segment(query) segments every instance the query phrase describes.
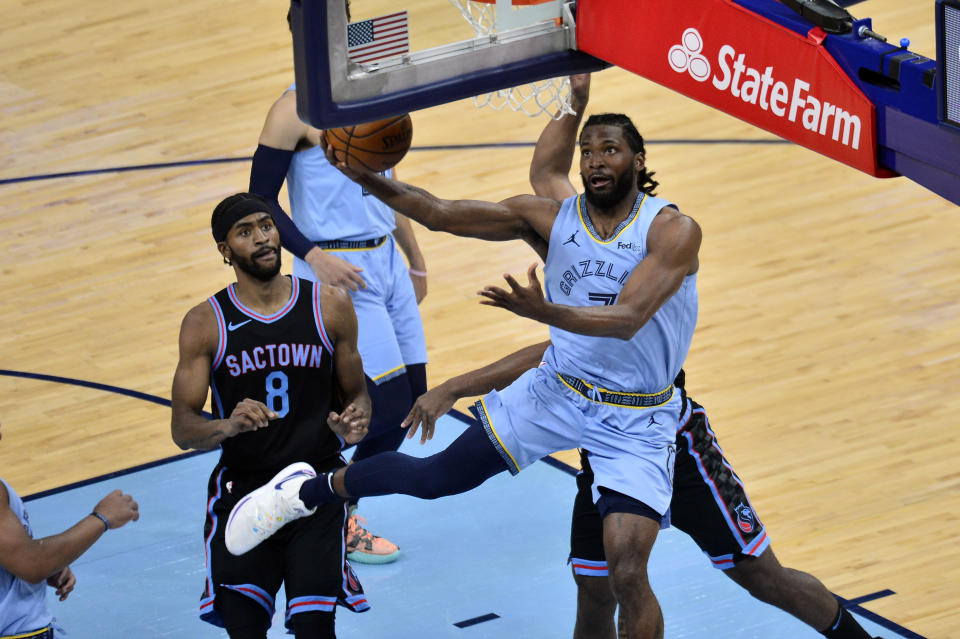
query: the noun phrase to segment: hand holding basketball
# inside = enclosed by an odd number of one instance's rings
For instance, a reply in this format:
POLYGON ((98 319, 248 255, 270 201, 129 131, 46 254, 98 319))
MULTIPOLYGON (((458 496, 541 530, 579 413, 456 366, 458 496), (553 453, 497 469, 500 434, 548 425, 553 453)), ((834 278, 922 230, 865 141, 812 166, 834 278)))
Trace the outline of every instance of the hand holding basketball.
POLYGON ((324 136, 326 141, 328 160, 333 154, 332 164, 345 163, 347 167, 357 170, 366 170, 376 172, 383 172, 395 166, 404 156, 410 147, 412 139, 412 123, 409 115, 404 114, 378 121, 339 128, 327 129, 324 136))

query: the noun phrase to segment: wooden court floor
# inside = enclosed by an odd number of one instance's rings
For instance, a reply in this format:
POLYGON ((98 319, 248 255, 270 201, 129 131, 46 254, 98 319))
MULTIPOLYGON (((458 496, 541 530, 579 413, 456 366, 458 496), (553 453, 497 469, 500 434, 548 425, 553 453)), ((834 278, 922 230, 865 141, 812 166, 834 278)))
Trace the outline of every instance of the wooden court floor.
MULTIPOLYGON (((595 76, 590 112, 623 111, 632 116, 649 141, 647 161, 661 182, 660 192, 697 220, 704 230, 700 277, 701 313, 687 367, 690 394, 705 406, 784 562, 817 575, 834 591, 849 597, 890 589, 897 592, 866 607, 928 638, 960 637, 960 441, 955 416, 960 408, 960 228, 956 207, 904 179, 874 180, 629 74, 612 68, 595 76)), ((179 323, 186 310, 232 280, 209 235, 209 214, 221 197, 246 188, 249 163, 266 110, 293 78, 283 2, 225 0, 213 5, 158 0, 148 4, 9 0, 0 45, 0 181, 0 250, 2 262, 0 369, 85 380, 168 399, 179 323), (160 167, 25 180, 35 176, 167 164, 160 167)), ((169 409, 137 398, 73 385, 0 374, 0 474, 25 495, 180 453, 169 439, 169 409)), ((544 337, 544 327, 477 304, 476 291, 507 272, 522 273, 535 258, 522 243, 488 244, 418 230, 430 274, 428 296, 422 307, 434 383, 544 337)), ((529 191, 526 174, 533 143, 547 120, 477 109, 464 101, 414 113, 414 148, 399 169, 402 178, 443 196, 495 199, 529 191)), ((915 51, 934 57, 933 1, 870 0, 852 9, 893 41, 910 36, 915 51)), ((445 0, 408 0, 414 49, 471 35, 445 0)), ((354 0, 354 19, 380 15, 401 6, 384 0, 354 0)))

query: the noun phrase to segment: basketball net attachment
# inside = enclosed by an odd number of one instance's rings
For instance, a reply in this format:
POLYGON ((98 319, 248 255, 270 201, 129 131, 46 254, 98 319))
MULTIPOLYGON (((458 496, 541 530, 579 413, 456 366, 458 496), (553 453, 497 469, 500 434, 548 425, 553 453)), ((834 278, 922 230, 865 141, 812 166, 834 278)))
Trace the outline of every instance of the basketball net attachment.
MULTIPOLYGON (((568 114, 576 115, 571 106, 569 78, 564 76, 499 90, 474 97, 473 102, 478 107, 489 107, 498 111, 508 107, 515 112, 522 112, 531 117, 545 114, 557 120, 568 114)), ((537 9, 541 5, 559 5, 561 0, 448 0, 452 5, 458 9, 462 16, 473 28, 476 37, 495 37, 496 32, 522 24, 524 10, 537 9), (498 3, 502 9, 506 5, 512 5, 505 16, 503 12, 497 16, 498 3)))

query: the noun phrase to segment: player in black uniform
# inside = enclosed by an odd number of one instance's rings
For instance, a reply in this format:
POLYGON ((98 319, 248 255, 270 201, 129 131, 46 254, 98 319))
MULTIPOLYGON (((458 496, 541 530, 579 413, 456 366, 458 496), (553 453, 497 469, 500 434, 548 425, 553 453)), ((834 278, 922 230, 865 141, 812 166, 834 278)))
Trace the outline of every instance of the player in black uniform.
MULTIPOLYGON (((207 561, 206 586, 199 606, 202 619, 225 628, 233 639, 264 638, 272 618, 276 593, 284 582, 287 598, 286 625, 299 637, 334 638, 334 609, 338 603, 358 612, 369 608, 359 583, 344 556, 343 533, 345 509, 342 503, 325 506, 289 525, 251 552, 236 557, 225 548, 224 531, 231 508, 264 481, 285 486, 286 509, 310 513, 298 498, 299 485, 318 471, 330 470, 344 465, 339 450, 364 438, 370 420, 370 404, 357 345, 357 322, 349 295, 344 290, 280 274, 280 242, 267 202, 258 196, 242 193, 224 199, 215 209, 210 224, 224 262, 233 266, 237 281, 187 312, 179 337, 180 356, 172 388, 172 438, 182 448, 208 450, 221 446, 222 456, 210 476, 204 538, 207 561), (208 388, 212 388, 214 420, 202 416, 208 388), (306 462, 279 476, 278 471, 297 461, 306 462)), ((262 521, 265 530, 285 521, 262 521)))

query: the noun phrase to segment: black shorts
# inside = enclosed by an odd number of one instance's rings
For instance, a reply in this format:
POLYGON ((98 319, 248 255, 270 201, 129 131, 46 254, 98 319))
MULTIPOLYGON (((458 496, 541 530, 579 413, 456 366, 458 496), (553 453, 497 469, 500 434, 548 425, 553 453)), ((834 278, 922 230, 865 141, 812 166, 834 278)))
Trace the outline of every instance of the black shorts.
POLYGON ((344 540, 345 503, 322 505, 314 514, 288 524, 257 547, 241 556, 234 556, 227 551, 224 540, 225 523, 234 505, 245 495, 270 480, 274 473, 253 473, 233 470, 218 464, 211 475, 208 486, 208 503, 204 534, 206 557, 206 573, 205 586, 200 605, 200 616, 204 621, 224 627, 224 614, 229 615, 217 601, 217 593, 229 589, 245 596, 263 608, 267 621, 273 617, 276 594, 283 582, 287 599, 286 626, 291 629, 290 619, 293 614, 308 612, 333 612, 338 603, 358 613, 367 610, 369 606, 359 581, 345 557, 344 540))
MULTIPOLYGON (((741 482, 726 459, 709 424, 704 408, 691 400, 685 399, 684 418, 676 439, 677 450, 674 477, 674 490, 669 513, 671 524, 692 537, 716 568, 727 569, 746 556, 758 556, 771 544, 764 527, 755 514, 741 482)), ((607 576, 607 567, 603 547, 602 522, 598 511, 592 500, 591 488, 594 478, 585 452, 581 451, 582 472, 577 476, 578 491, 572 512, 570 561, 577 575, 607 576)))

